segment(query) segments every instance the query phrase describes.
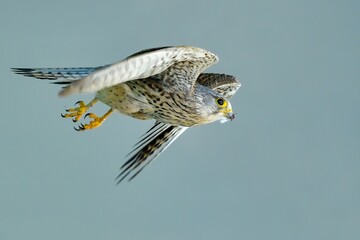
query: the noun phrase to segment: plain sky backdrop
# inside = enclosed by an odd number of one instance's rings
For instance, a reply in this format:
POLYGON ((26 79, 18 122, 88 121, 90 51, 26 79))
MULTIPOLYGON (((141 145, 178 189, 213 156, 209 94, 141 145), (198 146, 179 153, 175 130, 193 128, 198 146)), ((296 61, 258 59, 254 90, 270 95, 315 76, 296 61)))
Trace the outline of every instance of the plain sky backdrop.
MULTIPOLYGON (((105 1, 26 1, 0 0, 0 95, 1 113, 0 122, 0 240, 30 239, 75 240, 116 239, 248 239, 301 240, 308 239, 360 240, 360 0, 319 1, 315 0, 297 1, 197 1, 193 0, 105 1), (207 71, 232 74, 240 79, 242 86, 231 102, 237 117, 235 121, 224 124, 216 123, 191 129, 184 134, 132 182, 115 185, 114 179, 132 146, 154 122, 136 120, 116 113, 96 130, 80 133, 73 130, 72 120, 62 118, 59 114, 79 100, 91 101, 91 94, 57 98, 59 87, 40 80, 15 75, 10 71, 10 67, 64 67, 95 66, 116 62, 141 49, 167 45, 191 45, 204 48, 217 54, 221 61, 207 71)), ((93 109, 96 114, 103 114, 108 108, 100 104, 93 109)))

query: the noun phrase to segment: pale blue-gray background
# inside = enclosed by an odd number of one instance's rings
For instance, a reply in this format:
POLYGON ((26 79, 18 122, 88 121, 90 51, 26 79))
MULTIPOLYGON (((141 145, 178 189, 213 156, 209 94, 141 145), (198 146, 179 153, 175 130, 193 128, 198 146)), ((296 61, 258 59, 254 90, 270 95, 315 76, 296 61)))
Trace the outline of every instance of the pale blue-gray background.
MULTIPOLYGON (((360 239, 360 1, 160 1, 22 1, 0 0, 0 92, 1 113, 0 120, 0 239, 250 239, 360 239), (72 130, 73 122, 60 118, 60 113, 78 100, 91 100, 91 95, 75 96, 63 99, 56 97, 59 87, 43 81, 15 75, 9 71, 9 67, 37 67, 94 66, 115 62, 141 49, 166 45, 195 45, 209 50, 219 55, 220 63, 208 70, 236 75, 243 85, 231 102, 238 117, 231 123, 202 126, 188 131, 133 181, 116 186, 113 181, 128 152, 141 134, 151 126, 152 122, 142 122, 115 113, 97 130, 81 133, 72 130)), ((106 106, 98 106, 93 109, 99 115, 107 110, 106 106)))

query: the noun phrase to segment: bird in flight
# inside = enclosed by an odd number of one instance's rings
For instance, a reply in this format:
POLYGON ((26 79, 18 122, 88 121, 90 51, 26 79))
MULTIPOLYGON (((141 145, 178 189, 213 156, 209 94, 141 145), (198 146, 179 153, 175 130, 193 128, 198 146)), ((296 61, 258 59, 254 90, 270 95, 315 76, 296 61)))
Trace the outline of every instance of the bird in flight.
POLYGON ((215 54, 200 48, 188 46, 166 46, 168 47, 153 48, 140 51, 116 63, 98 67, 58 68, 12 68, 14 72, 25 76, 51 80, 56 84, 64 85, 58 96, 67 96, 78 93, 95 93, 95 98, 87 104, 79 100, 74 108, 66 109, 66 113, 61 117, 70 118, 75 122, 79 121, 82 116, 90 118, 90 122, 86 124, 81 124, 74 130, 81 131, 93 129, 101 125, 106 118, 116 111, 140 120, 155 119, 155 124, 147 131, 129 154, 129 159, 122 165, 120 173, 116 179, 118 184, 126 178, 130 181, 136 176, 155 158, 161 153, 187 129, 192 127, 217 121, 225 122, 236 118, 228 99, 233 96, 241 85, 234 76, 216 73, 203 73, 204 70, 218 62, 218 58, 215 54), (86 113, 98 100, 111 108, 101 118, 93 113, 86 113))

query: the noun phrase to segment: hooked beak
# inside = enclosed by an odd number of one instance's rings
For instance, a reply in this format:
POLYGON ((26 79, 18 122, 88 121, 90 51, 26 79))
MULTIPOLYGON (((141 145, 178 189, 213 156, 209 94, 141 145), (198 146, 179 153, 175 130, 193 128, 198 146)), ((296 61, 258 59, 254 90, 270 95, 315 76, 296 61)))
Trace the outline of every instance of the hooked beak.
POLYGON ((222 123, 224 123, 230 120, 231 122, 234 118, 235 120, 235 114, 231 111, 233 110, 229 110, 225 112, 223 112, 223 113, 225 117, 225 118, 219 121, 222 123))
POLYGON ((228 112, 226 117, 230 120, 233 121, 231 120, 235 119, 236 115, 231 111, 232 112, 228 112))

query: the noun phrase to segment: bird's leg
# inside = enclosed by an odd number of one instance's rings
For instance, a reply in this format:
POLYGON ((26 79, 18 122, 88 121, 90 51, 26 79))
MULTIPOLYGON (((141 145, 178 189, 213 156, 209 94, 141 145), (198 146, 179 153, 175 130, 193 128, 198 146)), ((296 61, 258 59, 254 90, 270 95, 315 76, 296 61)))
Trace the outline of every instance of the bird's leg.
POLYGON ((97 127, 101 125, 106 118, 114 111, 112 107, 106 114, 101 117, 99 117, 92 113, 88 113, 84 116, 84 120, 87 116, 88 117, 94 120, 92 120, 87 124, 80 124, 78 128, 73 128, 77 131, 82 131, 92 129, 97 127))
POLYGON ((79 106, 75 108, 66 109, 67 114, 62 114, 60 115, 64 118, 72 118, 73 122, 77 122, 87 110, 95 104, 98 101, 95 97, 91 102, 86 105, 85 105, 83 101, 79 101, 74 104, 76 105, 78 104, 79 106))

